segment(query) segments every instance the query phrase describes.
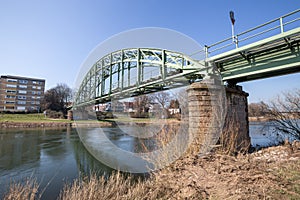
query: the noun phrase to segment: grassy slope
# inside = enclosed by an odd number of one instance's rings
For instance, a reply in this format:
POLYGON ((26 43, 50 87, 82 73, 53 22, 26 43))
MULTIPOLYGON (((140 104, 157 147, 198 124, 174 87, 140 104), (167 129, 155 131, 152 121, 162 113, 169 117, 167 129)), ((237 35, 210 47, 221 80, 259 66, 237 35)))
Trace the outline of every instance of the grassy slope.
POLYGON ((62 119, 57 119, 45 118, 43 114, 39 113, 41 114, 0 114, 0 122, 27 122, 31 123, 44 122, 70 122, 70 120, 62 119))

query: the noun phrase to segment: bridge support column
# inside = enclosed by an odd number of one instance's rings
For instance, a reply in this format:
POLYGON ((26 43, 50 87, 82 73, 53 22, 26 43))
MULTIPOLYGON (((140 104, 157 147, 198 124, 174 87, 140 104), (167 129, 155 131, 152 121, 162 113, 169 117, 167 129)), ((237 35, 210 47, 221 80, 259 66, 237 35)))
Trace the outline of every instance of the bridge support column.
POLYGON ((200 82, 192 83, 187 90, 188 98, 189 122, 189 134, 193 140, 192 144, 190 146, 189 153, 204 153, 211 149, 211 145, 217 143, 219 139, 220 133, 221 128, 223 123, 218 119, 218 115, 223 108, 222 101, 219 97, 224 98, 224 89, 222 85, 217 83, 218 80, 214 79, 207 79, 200 82))
POLYGON ((67 115, 67 119, 69 120, 73 120, 73 111, 72 110, 68 110, 67 115))
POLYGON ((250 139, 249 131, 248 108, 248 102, 247 98, 249 94, 243 91, 241 86, 235 86, 233 87, 226 87, 227 113, 222 133, 220 138, 220 142, 225 149, 231 153, 243 151, 248 151, 251 144, 250 139))
POLYGON ((88 112, 86 110, 82 109, 83 110, 77 110, 72 112, 72 117, 76 120, 88 120, 88 112))
POLYGON ((191 84, 187 90, 188 96, 189 118, 189 134, 193 136, 194 140, 191 146, 190 151, 204 153, 211 148, 211 146, 215 144, 219 141, 226 150, 230 150, 230 152, 234 152, 246 149, 248 149, 250 143, 248 119, 247 98, 248 94, 242 91, 240 87, 232 88, 228 88, 220 84, 216 84, 216 80, 214 79, 204 80, 204 81, 191 84))

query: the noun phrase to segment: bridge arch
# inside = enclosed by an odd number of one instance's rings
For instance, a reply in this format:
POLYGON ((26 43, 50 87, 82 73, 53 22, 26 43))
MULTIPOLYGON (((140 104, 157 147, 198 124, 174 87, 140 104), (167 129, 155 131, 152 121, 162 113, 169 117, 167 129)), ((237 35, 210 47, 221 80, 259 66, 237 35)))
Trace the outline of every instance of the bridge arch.
POLYGON ((74 106, 80 106, 85 104, 107 102, 113 97, 116 98, 119 96, 126 97, 135 96, 141 94, 145 94, 161 90, 187 85, 189 81, 196 79, 202 79, 209 71, 214 70, 204 61, 197 61, 182 53, 163 49, 153 48, 129 48, 116 51, 104 56, 95 63, 93 65, 84 77, 78 89, 74 106))

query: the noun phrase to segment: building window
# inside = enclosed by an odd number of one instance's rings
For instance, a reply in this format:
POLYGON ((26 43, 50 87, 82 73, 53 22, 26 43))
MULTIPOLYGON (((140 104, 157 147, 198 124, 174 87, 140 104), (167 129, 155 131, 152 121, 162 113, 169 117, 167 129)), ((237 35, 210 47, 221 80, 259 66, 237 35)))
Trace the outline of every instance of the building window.
POLYGON ((11 95, 6 95, 5 98, 14 99, 16 97, 11 95))
POLYGON ((16 88, 17 86, 18 85, 7 84, 6 87, 11 88, 16 88))
POLYGON ((18 96, 18 99, 26 99, 26 96, 18 96))
POLYGON ((41 95, 41 92, 39 91, 36 92, 38 93, 36 94, 41 95))
POLYGON ((36 103, 33 101, 30 103, 33 105, 36 103))
POLYGON ((18 104, 24 104, 22 105, 26 104, 26 101, 18 101, 18 104))
POLYGON ((7 82, 17 82, 17 80, 15 79, 7 79, 7 82))
POLYGON ((5 104, 15 104, 15 101, 5 101, 5 104))
POLYGON ((40 104, 40 101, 38 101, 34 102, 38 105, 40 104))
POLYGON ((18 93, 21 94, 27 94, 27 91, 25 90, 19 90, 18 93))
POLYGON ((32 91, 32 94, 36 94, 36 92, 34 91, 32 91))
POLYGON ((23 84, 27 84, 29 82, 26 80, 19 80, 19 83, 23 84))
POLYGON ((42 86, 32 86, 32 89, 39 89, 40 91, 41 87, 42 86))
POLYGON ((41 81, 32 81, 33 85, 34 84, 42 85, 44 83, 41 81))
POLYGON ((15 94, 17 92, 14 90, 7 90, 6 93, 15 94))
POLYGON ((25 110, 25 106, 17 106, 17 110, 25 110))
POLYGON ((16 108, 13 106, 5 106, 5 109, 11 110, 9 109, 13 110, 16 108))
POLYGON ((27 85, 19 85, 19 88, 23 88, 23 89, 27 88, 27 85))

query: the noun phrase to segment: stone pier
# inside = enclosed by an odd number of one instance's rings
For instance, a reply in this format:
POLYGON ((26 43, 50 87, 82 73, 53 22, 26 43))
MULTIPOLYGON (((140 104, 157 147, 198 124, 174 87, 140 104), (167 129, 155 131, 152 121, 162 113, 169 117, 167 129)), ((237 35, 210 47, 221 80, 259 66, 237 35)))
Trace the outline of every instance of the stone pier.
POLYGON ((69 120, 73 120, 73 111, 72 110, 68 110, 67 115, 67 119, 69 120))
POLYGON ((247 151, 251 145, 249 131, 248 108, 248 103, 247 98, 249 94, 243 91, 241 86, 236 86, 231 88, 225 87, 226 91, 227 113, 222 133, 220 139, 221 144, 226 147, 227 150, 231 152, 247 151))
POLYGON ((250 144, 248 119, 247 98, 248 94, 242 91, 241 87, 229 88, 218 83, 217 80, 211 79, 213 80, 207 80, 191 84, 187 90, 188 95, 189 117, 189 134, 193 136, 194 139, 190 150, 202 153, 209 151, 216 143, 221 143, 223 147, 231 152, 235 152, 245 150, 247 150, 250 144))

